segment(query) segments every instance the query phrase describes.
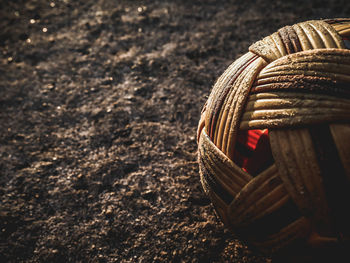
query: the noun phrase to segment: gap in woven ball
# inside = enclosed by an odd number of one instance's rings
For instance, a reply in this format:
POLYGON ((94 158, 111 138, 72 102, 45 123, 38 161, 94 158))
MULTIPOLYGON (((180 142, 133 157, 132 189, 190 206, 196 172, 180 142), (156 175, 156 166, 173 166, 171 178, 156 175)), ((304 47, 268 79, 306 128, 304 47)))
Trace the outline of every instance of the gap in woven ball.
POLYGON ((238 133, 236 146, 233 159, 234 162, 245 171, 254 176, 258 175, 260 173, 272 165, 274 162, 271 149, 268 132, 268 129, 255 129, 253 130, 242 130, 238 133))

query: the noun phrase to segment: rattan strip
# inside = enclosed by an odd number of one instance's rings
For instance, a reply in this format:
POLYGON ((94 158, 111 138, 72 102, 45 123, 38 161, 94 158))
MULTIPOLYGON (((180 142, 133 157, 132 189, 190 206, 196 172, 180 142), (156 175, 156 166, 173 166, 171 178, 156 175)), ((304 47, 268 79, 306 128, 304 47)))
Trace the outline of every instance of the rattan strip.
POLYGON ((309 124, 308 121, 310 121, 313 123, 320 123, 325 115, 328 119, 334 117, 334 119, 338 121, 342 120, 345 121, 350 119, 350 113, 347 108, 335 108, 329 107, 317 108, 307 107, 303 108, 301 104, 299 107, 290 108, 284 107, 280 109, 265 109, 250 111, 245 112, 242 118, 242 122, 246 121, 255 120, 262 120, 266 119, 270 120, 274 119, 283 120, 285 123, 290 121, 295 124, 295 121, 289 119, 299 117, 303 124, 309 124), (305 117, 305 121, 302 121, 303 117, 305 117), (329 112, 325 112, 326 109, 329 112))
POLYGON ((308 100, 327 101, 334 101, 334 105, 336 103, 340 103, 340 105, 348 105, 349 103, 347 99, 338 98, 326 95, 320 94, 305 93, 295 92, 289 91, 291 92, 275 91, 273 92, 268 92, 252 94, 248 97, 247 105, 251 103, 258 102, 259 100, 282 99, 280 100, 286 99, 290 99, 290 98, 302 100, 308 100))
POLYGON ((327 23, 332 25, 333 26, 338 24, 349 23, 350 23, 350 18, 337 18, 333 19, 324 19, 323 21, 327 23))
POLYGON ((344 95, 350 98, 350 91, 348 87, 350 82, 350 50, 328 49, 315 50, 300 52, 296 54, 289 55, 275 61, 266 66, 259 74, 252 88, 252 93, 262 92, 266 92, 279 89, 306 90, 313 93, 327 93, 335 96, 339 95, 341 99, 344 95), (312 61, 310 64, 306 61, 312 61))
POLYGON ((208 175, 208 171, 204 164, 201 151, 199 151, 199 159, 200 177, 203 188, 206 193, 210 198, 217 212, 222 219, 225 225, 229 223, 226 211, 227 211, 228 204, 224 201, 222 197, 222 193, 220 193, 220 195, 215 193, 215 188, 209 180, 211 179, 208 175))
POLYGON ((343 99, 338 99, 334 97, 326 95, 321 95, 305 93, 285 92, 271 92, 269 93, 259 93, 250 96, 247 103, 245 112, 243 115, 241 120, 240 129, 271 128, 276 127, 277 123, 281 127, 286 127, 294 125, 302 125, 325 122, 325 120, 343 122, 350 120, 350 104, 349 100, 343 99))
POLYGON ((285 27, 280 29, 278 32, 286 49, 288 55, 293 53, 302 51, 301 43, 300 42, 298 36, 293 28, 294 27, 288 26, 285 27))
POLYGON ((345 64, 341 65, 338 61, 332 62, 322 61, 318 62, 315 60, 311 63, 308 61, 303 62, 297 61, 293 61, 294 64, 287 64, 276 66, 276 67, 264 70, 261 74, 261 78, 265 78, 267 74, 272 73, 278 72, 278 75, 276 74, 273 76, 280 76, 282 72, 295 73, 300 73, 300 71, 307 72, 312 71, 310 72, 325 73, 330 73, 349 76, 350 69, 350 65, 345 64))
POLYGON ((276 41, 273 39, 277 34, 275 33, 270 36, 266 37, 262 40, 255 43, 251 46, 249 47, 249 51, 254 53, 265 59, 268 63, 269 62, 273 61, 283 56, 281 53, 282 47, 279 48, 279 46, 285 46, 280 44, 278 46, 279 40, 276 45, 276 41))
POLYGON ((317 119, 317 116, 330 115, 334 115, 335 119, 336 117, 341 116, 345 118, 344 120, 350 119, 349 104, 341 105, 336 105, 335 107, 331 107, 331 103, 324 102, 320 103, 317 101, 304 102, 299 104, 292 101, 292 100, 287 101, 278 100, 270 100, 270 104, 266 105, 266 102, 262 102, 261 108, 259 108, 257 104, 256 107, 251 110, 247 110, 244 114, 242 118, 243 121, 255 119, 285 118, 292 118, 296 116, 315 116, 317 119), (275 103, 281 101, 281 106, 275 103))
POLYGON ((236 194, 232 194, 232 190, 228 189, 227 190, 227 185, 223 185, 222 182, 219 181, 216 176, 215 171, 208 161, 208 158, 204 157, 206 153, 202 146, 201 152, 200 150, 199 154, 200 158, 199 159, 200 167, 202 175, 202 179, 205 184, 205 185, 210 191, 216 193, 220 199, 221 200, 227 204, 229 204, 233 199, 235 195, 236 194))
POLYGON ((342 21, 344 22, 340 22, 332 24, 333 28, 338 32, 338 34, 344 37, 346 37, 350 36, 350 21, 342 21))
POLYGON ((265 77, 265 73, 277 72, 281 72, 285 71, 294 70, 300 71, 301 70, 326 72, 337 73, 335 69, 339 70, 344 74, 349 75, 350 73, 345 70, 350 64, 350 50, 342 49, 319 49, 313 50, 299 52, 294 54, 288 55, 277 60, 269 64, 262 70, 257 79, 265 77), (325 64, 321 66, 319 62, 324 62, 325 64), (333 67, 337 64, 336 68, 333 67))
POLYGON ((296 49, 289 49, 290 45, 290 38, 285 38, 283 32, 293 30, 293 36, 295 33, 294 43, 298 43, 302 50, 318 49, 323 48, 344 48, 344 44, 341 38, 335 29, 329 24, 322 21, 307 21, 309 22, 300 23, 292 26, 292 30, 288 27, 282 28, 279 32, 281 33, 275 33, 250 46, 249 50, 263 58, 268 62, 271 62, 286 55, 300 50, 300 48, 296 49))
MULTIPOLYGON (((290 74, 289 72, 280 72, 283 74, 279 75, 274 74, 275 76, 261 78, 255 81, 251 90, 251 95, 261 92, 267 92, 270 88, 270 90, 279 89, 286 89, 290 88, 293 89, 287 92, 292 92, 297 89, 308 89, 309 93, 313 93, 318 92, 323 90, 340 98, 343 98, 341 94, 337 95, 339 91, 343 89, 342 93, 350 94, 348 87, 348 82, 344 82, 339 78, 345 79, 345 78, 349 79, 348 75, 337 75, 338 79, 336 80, 329 77, 328 78, 320 74, 317 76, 317 72, 313 72, 313 74, 306 75, 301 73, 297 75, 290 74)), ((334 74, 330 75, 334 77, 334 74)))
MULTIPOLYGON (((285 70, 286 71, 277 71, 269 73, 265 73, 256 80, 258 80, 266 78, 286 77, 293 78, 293 76, 309 76, 315 78, 327 78, 331 80, 335 80, 343 82, 350 82, 350 78, 348 74, 342 74, 330 72, 323 71, 308 70, 290 69, 289 71, 285 70)), ((252 91, 252 92, 256 92, 256 90, 260 87, 254 87, 252 91)), ((303 88, 302 84, 299 88, 303 88)), ((266 89, 263 91, 266 92, 266 89)))
POLYGON ((218 156, 217 156, 206 147, 207 145, 203 144, 200 150, 201 158, 204 163, 205 167, 209 170, 211 175, 217 183, 219 183, 221 187, 233 197, 235 197, 242 187, 240 184, 243 181, 239 177, 234 175, 220 160, 218 156), (234 180, 238 178, 240 180, 234 180))
MULTIPOLYGON (((260 206, 259 210, 262 211, 271 212, 271 207, 273 207, 276 209, 281 206, 280 201, 282 200, 286 201, 287 193, 284 189, 280 187, 282 184, 277 175, 277 168, 273 165, 262 173, 252 179, 240 192, 229 206, 229 210, 228 214, 231 222, 235 227, 249 224, 257 218, 251 213, 251 209, 256 209, 260 206), (273 192, 273 195, 269 195, 270 192, 273 192), (279 206, 275 207, 275 204, 279 204, 279 206), (270 202, 266 202, 267 199, 270 202), (252 216, 254 218, 249 218, 252 216)), ((262 216, 267 213, 262 213, 261 217, 262 216)))
POLYGON ((325 195, 324 188, 320 174, 320 170, 310 134, 307 129, 297 129, 289 130, 274 130, 270 131, 270 139, 273 155, 280 175, 284 185, 297 206, 298 206, 303 215, 311 217, 316 225, 323 233, 329 231, 323 227, 329 225, 330 219, 327 215, 329 210, 325 195))
MULTIPOLYGON (((236 138, 239 127, 239 120, 241 116, 244 109, 245 102, 249 94, 250 89, 256 76, 261 69, 265 66, 264 59, 259 58, 254 61, 243 71, 234 84, 235 88, 228 95, 227 101, 222 109, 223 113, 222 118, 218 120, 220 124, 218 130, 218 138, 222 137, 221 143, 221 149, 227 157, 228 156, 232 161, 233 156, 236 138)), ((219 147, 218 142, 214 143, 219 147)))
POLYGON ((309 21, 293 25, 293 27, 297 33, 297 34, 300 39, 303 50, 326 48, 344 48, 344 44, 341 38, 337 32, 332 26, 327 23, 323 21, 319 21, 313 20, 314 21, 309 21))
POLYGON ((347 29, 340 30, 339 33, 341 35, 345 37, 345 36, 348 37, 350 36, 350 28, 345 28, 347 29))
POLYGON ((350 104, 349 100, 340 100, 333 97, 324 95, 306 94, 302 94, 304 98, 300 99, 299 93, 283 93, 284 97, 277 96, 283 92, 276 92, 277 97, 258 99, 249 97, 246 107, 246 111, 251 112, 256 110, 275 109, 303 108, 310 108, 319 107, 325 110, 336 107, 336 108, 343 109, 350 111, 350 104))
MULTIPOLYGON (((253 55, 253 54, 249 52, 243 56, 249 55, 246 60, 239 63, 241 64, 237 66, 239 73, 240 74, 237 74, 238 72, 233 73, 233 75, 231 78, 233 81, 230 85, 226 87, 222 87, 223 90, 226 90, 225 94, 225 98, 222 99, 221 105, 229 103, 227 101, 230 97, 230 93, 235 92, 235 91, 234 87, 238 77, 251 62, 257 58, 257 57, 253 55)), ((215 128, 213 131, 214 135, 210 136, 213 140, 214 144, 221 150, 223 150, 222 145, 222 134, 220 131, 221 120, 227 118, 227 111, 223 110, 221 106, 217 111, 218 115, 218 118, 216 118, 215 128)))
POLYGON ((232 84, 238 76, 241 71, 245 68, 250 61, 257 57, 253 53, 248 52, 230 65, 228 69, 222 74, 215 84, 211 93, 208 99, 206 110, 205 125, 207 134, 213 139, 214 135, 217 118, 223 103, 226 97, 228 92, 233 88, 232 84))
MULTIPOLYGON (((208 156, 209 157, 203 156, 209 164, 211 166, 217 166, 224 171, 224 178, 227 178, 226 184, 228 185, 235 184, 241 188, 245 186, 252 178, 251 176, 239 167, 234 163, 214 145, 203 129, 200 139, 200 145, 204 145, 203 146, 208 156)), ((226 179, 220 179, 225 180, 226 179)))
POLYGON ((299 127, 307 125, 316 124, 327 122, 337 122, 341 123, 345 120, 349 119, 349 114, 336 114, 332 113, 328 114, 323 112, 322 115, 313 115, 309 116, 308 114, 301 115, 298 111, 298 115, 294 112, 290 112, 291 115, 286 117, 284 116, 286 113, 281 114, 280 116, 276 116, 272 117, 273 113, 269 116, 259 119, 250 119, 247 121, 242 121, 240 124, 240 129, 244 130, 251 129, 257 129, 276 128, 299 127))
POLYGON ((208 135, 206 134, 204 130, 203 131, 201 137, 201 143, 203 143, 208 151, 209 152, 217 156, 219 162, 220 162, 219 166, 226 167, 227 167, 228 172, 233 173, 229 176, 233 176, 232 180, 236 181, 241 187, 245 186, 252 178, 248 173, 244 171, 233 162, 221 151, 220 151, 210 139, 208 135))
POLYGON ((245 62, 243 61, 240 62, 240 65, 237 66, 239 74, 235 73, 233 74, 234 76, 230 78, 234 81, 228 85, 230 86, 223 86, 222 89, 225 90, 225 97, 222 99, 220 108, 218 108, 216 113, 219 118, 215 118, 216 123, 215 124, 215 128, 212 132, 212 136, 210 136, 217 147, 225 153, 225 146, 222 145, 223 139, 223 130, 226 124, 221 121, 232 117, 227 109, 227 105, 232 103, 232 94, 238 91, 233 87, 236 87, 238 82, 242 81, 242 75, 246 75, 247 69, 251 69, 251 65, 256 65, 257 56, 249 52, 245 62))
POLYGON ((242 215, 242 217, 245 217, 245 224, 258 220, 272 213, 280 208, 290 199, 283 185, 282 184, 269 192, 265 192, 265 195, 260 199, 253 205, 247 208, 242 215))
MULTIPOLYGON (((304 50, 310 49, 331 48, 343 48, 344 46, 343 41, 334 29, 329 24, 319 21, 312 21, 308 22, 297 24, 302 30, 305 34, 305 38, 307 38, 309 43, 311 44, 311 48, 303 49, 304 50)), ((303 47, 303 42, 302 45, 303 47)))

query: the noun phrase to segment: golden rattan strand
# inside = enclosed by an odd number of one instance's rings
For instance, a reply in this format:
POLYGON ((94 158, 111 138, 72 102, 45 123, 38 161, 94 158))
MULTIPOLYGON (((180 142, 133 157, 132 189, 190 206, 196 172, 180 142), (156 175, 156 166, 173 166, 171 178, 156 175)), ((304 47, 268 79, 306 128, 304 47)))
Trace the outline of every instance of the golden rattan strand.
MULTIPOLYGON (((222 96, 225 91, 225 88, 232 88, 232 84, 233 78, 239 70, 244 64, 255 56, 254 54, 248 52, 230 65, 226 71, 221 75, 215 84, 211 93, 208 99, 205 114, 205 124, 206 132, 210 137, 211 129, 211 122, 214 116, 216 110, 218 110, 219 104, 218 98, 222 96)), ((210 138, 213 139, 213 137, 210 138)))
MULTIPOLYGON (((228 192, 234 197, 235 197, 245 183, 243 178, 231 171, 224 161, 222 161, 221 155, 217 153, 215 148, 211 149, 209 142, 203 142, 202 146, 200 149, 202 155, 203 161, 206 165, 207 169, 210 170, 212 175, 219 184, 228 192)), ((203 136, 204 139, 200 138, 203 140, 208 136, 203 136)))
MULTIPOLYGON (((312 108, 319 107, 326 111, 327 109, 337 107, 335 108, 350 110, 350 101, 343 99, 338 99, 334 97, 325 95, 309 94, 304 94, 289 92, 274 92, 276 96, 272 97, 259 98, 256 96, 250 96, 247 103, 246 107, 246 111, 251 112, 256 110, 273 109, 303 108, 312 108), (301 94, 303 96, 297 96, 301 94), (299 98, 302 97, 302 99, 299 98)), ((264 94, 263 92, 259 94, 264 94)))
POLYGON ((344 22, 332 24, 332 26, 338 33, 340 35, 345 37, 350 36, 350 21, 346 21, 348 22, 344 22))
POLYGON ((320 49, 318 50, 312 50, 300 52, 283 57, 271 63, 264 68, 258 75, 257 80, 268 77, 268 73, 279 73, 274 75, 277 76, 281 73, 285 72, 294 71, 301 72, 306 71, 328 73, 350 75, 349 71, 350 59, 350 50, 340 49, 320 49), (324 65, 320 64, 324 63, 324 65))
POLYGON ((236 138, 239 127, 239 120, 241 117, 247 97, 248 97, 249 91, 257 74, 265 64, 263 59, 259 58, 253 62, 245 69, 237 80, 235 84, 235 88, 233 92, 228 96, 228 103, 224 106, 222 110, 227 113, 227 118, 220 119, 219 134, 222 135, 222 143, 221 148, 225 155, 227 155, 232 161, 233 156, 236 138))
POLYGON ((280 192, 280 185, 283 183, 277 179, 277 168, 273 165, 262 173, 252 179, 239 193, 233 201, 229 206, 228 214, 230 219, 231 224, 236 227, 249 224, 253 221, 249 219, 248 211, 253 207, 261 206, 261 211, 265 210, 268 213, 269 208, 280 202, 283 198, 287 196, 287 192, 282 189, 280 192), (263 202, 260 203, 258 202, 266 197, 272 201, 271 203, 263 202), (269 197, 270 192, 276 193, 269 197), (276 192, 274 192, 275 189, 279 189, 276 192))
MULTIPOLYGON (((246 71, 246 67, 256 59, 256 55, 253 54, 249 52, 248 53, 242 56, 243 60, 239 59, 239 60, 236 66, 236 70, 238 70, 241 74, 237 74, 237 72, 230 72, 226 73, 232 75, 228 77, 233 81, 227 84, 230 86, 222 86, 221 88, 222 90, 226 90, 227 94, 220 109, 216 109, 219 110, 219 115, 217 121, 216 119, 216 124, 213 138, 212 138, 214 143, 219 149, 224 151, 224 148, 222 146, 222 139, 223 135, 222 130, 222 120, 226 120, 228 116, 228 111, 223 109, 225 104, 226 106, 232 102, 231 99, 233 98, 229 95, 237 91, 236 90, 235 87, 239 77, 242 78, 242 74, 246 71)), ((212 116, 208 116, 207 118, 212 118, 212 116)), ((214 103, 212 107, 215 107, 214 103)))
POLYGON ((211 166, 216 166, 219 171, 219 168, 222 172, 216 175, 217 177, 221 177, 220 179, 224 184, 229 186, 232 185, 236 188, 237 185, 240 189, 247 184, 252 178, 249 174, 244 171, 234 163, 216 147, 205 132, 203 129, 200 138, 200 145, 203 145, 206 151, 206 153, 203 157, 206 162, 211 166))

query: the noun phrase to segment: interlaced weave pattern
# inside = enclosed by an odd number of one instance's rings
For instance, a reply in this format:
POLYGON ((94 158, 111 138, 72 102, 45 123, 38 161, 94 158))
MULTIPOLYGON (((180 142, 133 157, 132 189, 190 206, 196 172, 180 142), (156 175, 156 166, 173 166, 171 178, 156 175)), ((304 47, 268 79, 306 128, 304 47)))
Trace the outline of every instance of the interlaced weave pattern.
POLYGON ((217 81, 203 109, 198 129, 198 147, 201 181, 205 192, 209 195, 216 210, 226 226, 248 243, 267 253, 274 253, 297 244, 315 247, 348 241, 350 236, 350 63, 350 19, 336 19, 332 20, 309 21, 282 28, 275 33, 250 46, 250 51, 231 64, 217 81))

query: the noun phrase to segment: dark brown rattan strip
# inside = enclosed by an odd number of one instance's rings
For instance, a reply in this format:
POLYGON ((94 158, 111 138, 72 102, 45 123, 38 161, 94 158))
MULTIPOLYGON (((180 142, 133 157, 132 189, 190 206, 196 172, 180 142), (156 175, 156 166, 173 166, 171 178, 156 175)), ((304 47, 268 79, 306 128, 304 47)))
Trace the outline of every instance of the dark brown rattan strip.
POLYGON ((329 24, 332 24, 346 22, 350 22, 350 18, 340 18, 338 19, 328 19, 322 20, 325 22, 329 24))
POLYGON ((207 156, 205 147, 202 144, 201 149, 199 152, 199 164, 201 169, 202 177, 203 175, 205 181, 208 185, 210 189, 214 191, 217 196, 218 196, 227 204, 231 203, 234 197, 227 192, 217 181, 215 178, 215 176, 211 174, 210 169, 208 169, 207 164, 206 164, 204 159, 207 156), (202 156, 201 151, 202 151, 204 156, 205 157, 202 156))
POLYGON ((209 128, 210 128, 209 133, 210 138, 213 139, 214 137, 214 133, 216 125, 216 123, 219 117, 221 109, 226 97, 231 89, 233 84, 238 77, 246 67, 258 58, 257 54, 250 59, 245 62, 234 74, 229 81, 226 86, 222 88, 222 90, 219 95, 215 98, 215 102, 213 112, 211 118, 210 117, 209 128))
POLYGON ((290 26, 286 26, 286 27, 281 28, 278 32, 280 36, 288 54, 296 53, 297 52, 302 51, 302 49, 301 44, 297 35, 294 29, 290 26))
POLYGON ((317 77, 301 75, 284 75, 276 77, 270 78, 268 82, 260 85, 254 85, 251 90, 251 94, 262 92, 266 92, 279 90, 288 91, 300 91, 313 92, 317 94, 325 94, 335 96, 341 98, 350 98, 350 94, 349 83, 343 82, 335 81, 329 78, 323 77, 317 77))

